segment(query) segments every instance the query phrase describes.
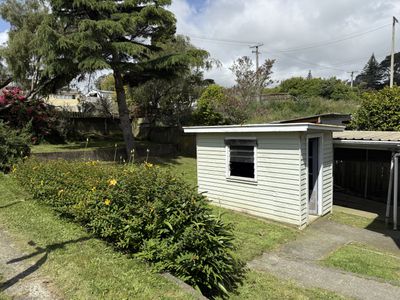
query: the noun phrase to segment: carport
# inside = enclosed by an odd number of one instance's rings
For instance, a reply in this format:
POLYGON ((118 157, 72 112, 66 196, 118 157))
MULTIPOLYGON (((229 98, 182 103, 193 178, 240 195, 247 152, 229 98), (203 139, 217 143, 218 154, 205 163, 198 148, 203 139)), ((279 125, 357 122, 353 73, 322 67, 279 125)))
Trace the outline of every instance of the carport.
POLYGON ((399 174, 400 140, 400 132, 364 131, 346 131, 342 132, 335 132, 333 136, 334 152, 334 183, 336 191, 340 190, 359 199, 364 199, 364 203, 360 204, 367 206, 368 203, 386 205, 385 212, 386 223, 392 217, 394 230, 397 230, 398 216, 399 174))

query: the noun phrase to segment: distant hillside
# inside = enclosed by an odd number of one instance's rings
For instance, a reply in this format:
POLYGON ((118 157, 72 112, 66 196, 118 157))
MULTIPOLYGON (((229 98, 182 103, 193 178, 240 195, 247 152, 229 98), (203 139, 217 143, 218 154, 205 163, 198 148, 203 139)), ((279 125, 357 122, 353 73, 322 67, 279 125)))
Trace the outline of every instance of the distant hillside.
POLYGON ((296 118, 319 114, 332 113, 346 113, 351 114, 355 112, 359 106, 360 102, 356 100, 329 100, 327 99, 314 97, 314 98, 298 100, 270 101, 267 102, 254 104, 250 109, 251 111, 250 116, 246 123, 266 123, 276 121, 296 118))

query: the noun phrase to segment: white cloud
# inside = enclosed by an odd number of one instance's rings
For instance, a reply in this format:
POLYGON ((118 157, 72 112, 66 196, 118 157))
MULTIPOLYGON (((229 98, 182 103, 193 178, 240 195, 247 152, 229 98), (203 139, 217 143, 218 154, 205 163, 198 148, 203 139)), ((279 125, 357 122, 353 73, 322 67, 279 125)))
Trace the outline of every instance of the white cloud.
MULTIPOLYGON (((214 58, 218 59, 223 63, 223 67, 212 71, 207 75, 213 78, 220 84, 229 85, 233 84, 233 78, 228 69, 234 59, 244 55, 254 56, 246 44, 220 43, 202 39, 198 37, 264 43, 262 59, 275 58, 275 62, 273 80, 279 80, 291 76, 306 76, 310 69, 314 76, 335 76, 345 79, 349 78, 348 71, 361 70, 373 51, 380 60, 390 52, 391 30, 391 19, 393 15, 400 14, 400 1, 392 0, 330 0, 326 1, 314 0, 254 0, 250 1, 234 0, 219 0, 207 1, 206 7, 199 12, 194 9, 184 0, 174 0, 171 9, 177 16, 177 32, 192 36, 192 43, 199 47, 208 50, 214 58), (280 53, 279 49, 302 48, 295 51, 280 53), (364 35, 356 35, 377 28, 383 25, 387 26, 364 35), (350 36, 354 37, 338 43, 329 43, 350 36), (306 48, 317 44, 326 44, 322 47, 306 48)), ((397 38, 398 50, 400 47, 400 31, 398 31, 397 38)))

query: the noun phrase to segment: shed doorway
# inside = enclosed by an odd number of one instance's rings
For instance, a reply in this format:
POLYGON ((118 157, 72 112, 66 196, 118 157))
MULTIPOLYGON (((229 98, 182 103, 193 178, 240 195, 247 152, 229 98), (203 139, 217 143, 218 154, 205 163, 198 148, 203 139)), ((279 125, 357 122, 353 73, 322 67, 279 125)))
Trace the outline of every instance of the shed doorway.
POLYGON ((309 197, 308 202, 309 210, 309 214, 314 215, 318 215, 318 208, 320 195, 320 179, 319 181, 320 173, 320 159, 319 155, 320 149, 320 138, 309 138, 308 141, 308 193, 309 197))

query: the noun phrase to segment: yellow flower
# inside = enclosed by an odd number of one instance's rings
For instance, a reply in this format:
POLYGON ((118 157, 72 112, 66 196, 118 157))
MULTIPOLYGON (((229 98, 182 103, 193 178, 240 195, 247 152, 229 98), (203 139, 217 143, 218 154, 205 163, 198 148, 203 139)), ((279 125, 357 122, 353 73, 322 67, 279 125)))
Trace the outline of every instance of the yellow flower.
POLYGON ((17 169, 14 165, 12 168, 12 173, 14 173, 18 170, 17 169))
POLYGON ((92 187, 91 191, 94 192, 96 191, 96 187, 92 187))
POLYGON ((115 186, 117 184, 117 180, 115 179, 111 179, 108 181, 110 187, 111 186, 115 186))
POLYGON ((153 166, 153 164, 146 162, 145 163, 145 167, 150 168, 154 167, 153 166))
POLYGON ((59 196, 65 191, 62 189, 58 191, 58 196, 59 196))
POLYGON ((111 200, 109 199, 105 199, 104 202, 105 205, 108 206, 111 204, 111 200))

